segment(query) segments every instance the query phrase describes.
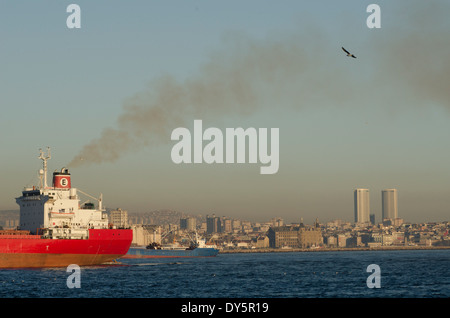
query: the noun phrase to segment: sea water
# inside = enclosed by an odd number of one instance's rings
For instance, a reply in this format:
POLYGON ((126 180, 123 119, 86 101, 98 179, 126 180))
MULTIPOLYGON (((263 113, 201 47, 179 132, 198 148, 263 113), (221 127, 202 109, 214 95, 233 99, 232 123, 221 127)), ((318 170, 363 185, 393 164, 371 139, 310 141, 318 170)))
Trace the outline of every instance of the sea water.
POLYGON ((73 278, 73 273, 65 268, 41 269, 0 269, 0 298, 208 298, 370 298, 374 297, 389 298, 450 298, 450 250, 400 250, 398 251, 354 251, 320 252, 246 253, 220 254, 215 257, 203 258, 127 259, 119 260, 120 264, 82 267, 78 273, 79 288, 70 288, 69 280, 73 278), (379 266, 379 286, 370 288, 368 281, 373 274, 367 267, 372 264, 379 266))

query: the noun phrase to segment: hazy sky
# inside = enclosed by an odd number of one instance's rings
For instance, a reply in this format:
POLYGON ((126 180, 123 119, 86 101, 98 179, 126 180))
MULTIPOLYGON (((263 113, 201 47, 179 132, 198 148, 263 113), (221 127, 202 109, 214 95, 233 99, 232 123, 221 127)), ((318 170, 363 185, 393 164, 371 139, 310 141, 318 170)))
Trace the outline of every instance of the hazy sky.
POLYGON ((15 197, 19 196, 24 186, 38 184, 37 172, 41 167, 39 148, 51 147, 52 158, 49 162, 49 172, 70 165, 73 186, 96 196, 102 193, 107 207, 139 212, 168 209, 197 214, 213 214, 263 222, 277 216, 290 222, 339 219, 353 221, 353 189, 361 187, 370 189, 371 210, 381 222, 381 189, 397 187, 399 195, 399 216, 410 222, 449 220, 450 194, 450 62, 450 37, 449 6, 447 1, 280 1, 246 0, 209 1, 205 0, 149 1, 0 1, 0 148, 2 152, 0 172, 0 209, 16 209, 15 197), (202 119, 204 128, 280 128, 279 172, 270 176, 259 174, 260 164, 173 164, 170 154, 175 142, 169 138, 173 129, 183 126, 193 131, 193 119, 202 119), (67 5, 77 3, 81 9, 81 29, 70 29, 66 27, 67 5), (381 29, 368 29, 366 6, 375 2, 381 7, 381 29), (345 56, 341 46, 356 54, 356 59, 345 56))

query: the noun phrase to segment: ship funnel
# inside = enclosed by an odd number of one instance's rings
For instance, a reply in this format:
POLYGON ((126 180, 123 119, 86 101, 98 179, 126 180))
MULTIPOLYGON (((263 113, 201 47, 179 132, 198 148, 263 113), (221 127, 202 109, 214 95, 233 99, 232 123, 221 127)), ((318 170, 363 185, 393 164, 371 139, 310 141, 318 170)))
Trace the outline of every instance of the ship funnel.
POLYGON ((56 172, 56 170, 53 174, 53 186, 54 188, 65 189, 70 189, 71 187, 71 177, 68 169, 64 168, 60 170, 62 171, 60 172, 56 172))

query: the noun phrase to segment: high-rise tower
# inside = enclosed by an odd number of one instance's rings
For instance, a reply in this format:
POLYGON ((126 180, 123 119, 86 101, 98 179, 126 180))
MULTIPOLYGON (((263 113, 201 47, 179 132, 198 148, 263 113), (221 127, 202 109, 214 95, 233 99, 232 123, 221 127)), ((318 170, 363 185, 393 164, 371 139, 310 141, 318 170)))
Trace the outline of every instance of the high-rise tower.
POLYGON ((354 192, 354 205, 355 223, 366 223, 370 222, 370 218, 369 217, 370 213, 370 209, 369 190, 367 189, 355 189, 354 192))
POLYGON ((398 218, 398 193, 397 189, 384 189, 386 190, 382 190, 382 219, 389 219, 394 220, 394 219, 398 218))

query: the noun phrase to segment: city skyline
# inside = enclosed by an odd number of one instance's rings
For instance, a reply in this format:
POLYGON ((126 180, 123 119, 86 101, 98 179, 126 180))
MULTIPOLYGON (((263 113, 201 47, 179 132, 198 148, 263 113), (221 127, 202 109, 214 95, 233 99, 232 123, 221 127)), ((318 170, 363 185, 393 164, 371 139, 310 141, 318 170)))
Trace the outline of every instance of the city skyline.
MULTIPOLYGON (((72 186, 96 197, 103 193, 104 206, 138 212, 168 209, 191 214, 215 214, 250 220, 266 220, 278 215, 287 222, 341 219, 354 222, 354 199, 349 193, 355 189, 371 189, 370 210, 379 223, 383 217, 382 189, 397 189, 401 194, 401 218, 408 222, 444 221, 448 219, 450 204, 450 172, 448 168, 450 124, 449 65, 450 44, 441 40, 449 35, 450 23, 445 15, 450 6, 446 1, 432 1, 426 4, 416 1, 377 2, 381 10, 381 28, 370 29, 367 24, 369 2, 328 0, 319 3, 287 0, 275 3, 267 0, 209 2, 204 0, 160 2, 136 0, 132 5, 117 1, 76 1, 81 9, 81 29, 69 29, 66 24, 68 2, 45 1, 3 2, 0 12, 0 37, 3 43, 0 89, 2 112, 0 123, 2 162, 0 169, 0 210, 14 210, 18 208, 15 202, 24 186, 39 185, 39 148, 51 147, 53 157, 49 162, 49 172, 67 167, 72 175, 72 186), (275 174, 260 174, 263 162, 176 164, 171 157, 172 148, 179 142, 171 139, 172 132, 180 127, 194 133, 194 120, 202 120, 204 131, 226 133, 227 129, 252 128, 259 133, 279 129, 279 150, 275 174), (343 46, 358 58, 349 58, 342 50, 343 46)), ((203 151, 211 150, 212 136, 203 135, 203 151)))

